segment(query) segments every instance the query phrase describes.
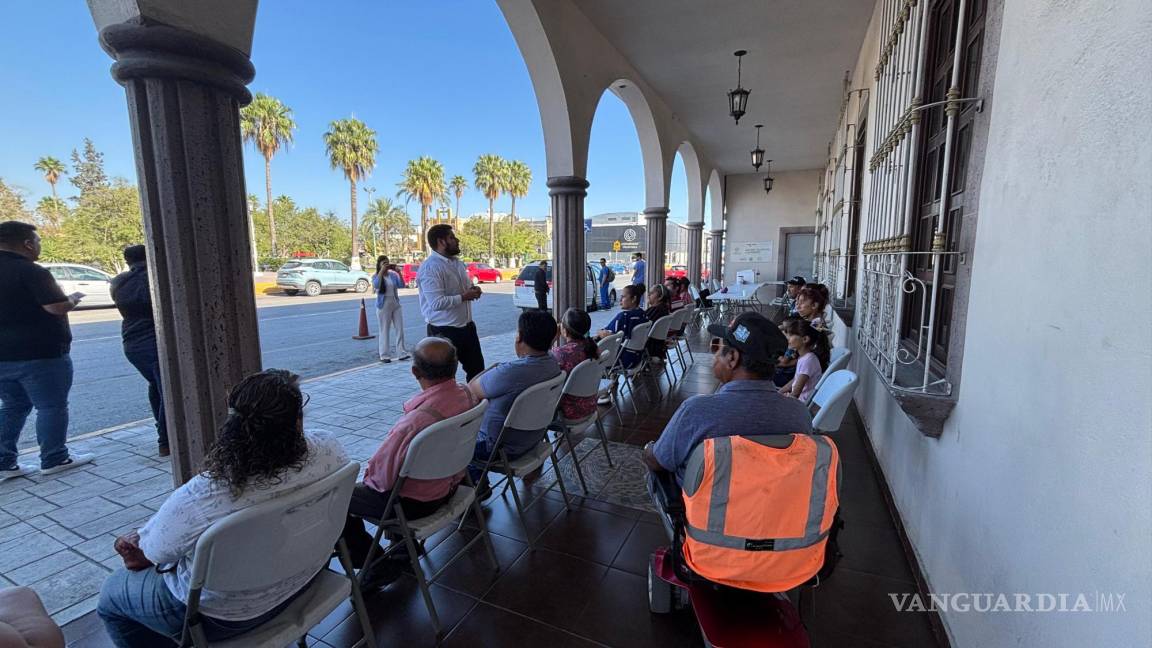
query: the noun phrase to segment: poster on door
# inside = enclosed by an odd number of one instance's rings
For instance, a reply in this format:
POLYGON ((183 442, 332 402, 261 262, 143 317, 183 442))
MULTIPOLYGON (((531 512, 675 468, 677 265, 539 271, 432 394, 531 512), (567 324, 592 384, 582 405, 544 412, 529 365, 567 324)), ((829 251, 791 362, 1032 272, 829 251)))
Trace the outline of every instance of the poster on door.
POLYGON ((732 263, 769 263, 772 261, 773 241, 746 241, 734 243, 730 258, 732 263))

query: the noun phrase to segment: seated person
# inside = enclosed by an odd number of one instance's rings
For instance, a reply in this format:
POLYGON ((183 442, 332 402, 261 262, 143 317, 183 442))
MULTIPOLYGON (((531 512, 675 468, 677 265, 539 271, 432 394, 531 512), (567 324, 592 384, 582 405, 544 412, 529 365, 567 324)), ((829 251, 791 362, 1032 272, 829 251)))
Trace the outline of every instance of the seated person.
POLYGON ((816 385, 820 380, 830 361, 830 345, 827 335, 804 320, 797 318, 788 321, 787 325, 781 327, 788 339, 789 348, 796 358, 794 377, 779 389, 781 393, 807 403, 813 395, 816 385))
MULTIPOLYGON (((644 312, 639 306, 643 291, 642 286, 634 283, 623 287, 620 298, 621 312, 610 322, 606 328, 598 332, 597 337, 601 339, 618 332, 622 332, 624 340, 630 339, 632 331, 636 326, 649 321, 644 312)), ((617 364, 625 369, 629 369, 635 366, 639 361, 641 356, 637 352, 624 349, 620 355, 617 364)))
POLYGON ((787 317, 795 317, 799 315, 796 306, 797 298, 801 290, 806 284, 804 277, 798 275, 793 277, 786 282, 786 292, 783 307, 787 317))
POLYGON ((820 284, 808 284, 799 291, 796 302, 796 306, 799 317, 810 322, 815 328, 822 329, 828 328, 824 316, 828 301, 827 293, 820 284))
MULTIPOLYGON (((439 421, 461 414, 475 406, 479 401, 467 387, 456 382, 458 363, 455 347, 445 338, 429 337, 420 341, 412 352, 413 363, 410 370, 422 390, 404 403, 404 415, 397 420, 367 464, 363 482, 354 489, 343 534, 355 566, 362 566, 372 546, 373 536, 366 531, 361 517, 376 519, 392 517, 393 512, 386 509, 412 439, 425 428, 439 421)), ((462 472, 452 477, 434 480, 407 478, 400 492, 399 502, 407 519, 417 519, 434 513, 445 502, 450 499, 463 476, 462 472)), ((365 577, 365 583, 382 585, 399 576, 399 571, 373 566, 373 572, 365 577)), ((393 556, 396 566, 406 566, 409 561, 405 550, 401 546, 393 556)))
MULTIPOLYGON (((586 311, 576 308, 569 308, 565 313, 560 324, 560 333, 563 344, 551 350, 550 354, 562 370, 570 374, 576 366, 589 359, 599 359, 599 349, 595 340, 590 337, 591 319, 586 311)), ((597 399, 595 395, 583 398, 567 395, 563 395, 558 408, 566 420, 581 420, 590 416, 595 412, 597 399)))
MULTIPOLYGON (((656 284, 652 286, 648 293, 648 307, 644 313, 647 321, 655 323, 661 318, 670 314, 670 309, 668 304, 669 290, 665 285, 656 284)), ((649 339, 646 348, 650 357, 659 362, 663 362, 666 357, 666 341, 649 339)))
MULTIPOLYGON (((114 572, 103 583, 97 610, 113 643, 121 648, 172 645, 182 635, 196 542, 209 526, 228 515, 320 480, 344 467, 349 461, 339 441, 329 436, 303 432, 303 407, 307 400, 300 390, 297 375, 283 370, 271 369, 245 377, 228 395, 229 414, 205 460, 205 470, 175 490, 142 528, 117 539, 114 545, 125 565, 114 572)), ((204 629, 209 641, 220 641, 255 628, 280 613, 325 565, 321 564, 285 565, 284 579, 268 587, 241 592, 224 593, 203 589, 200 601, 204 629)))
MULTIPOLYGON (((482 421, 470 472, 474 481, 479 484, 487 477, 482 470, 492 455, 514 401, 525 389, 553 378, 561 373, 561 368, 548 352, 557 334, 557 324, 550 311, 529 311, 521 312, 515 344, 516 360, 495 365, 473 378, 468 387, 477 399, 489 399, 489 404, 482 421)), ((546 429, 520 430, 510 428, 503 433, 503 449, 509 459, 516 459, 536 447, 546 434, 546 429)), ((480 494, 484 494, 485 488, 480 484, 480 494)))
MULTIPOLYGON (((777 362, 777 367, 772 381, 779 387, 782 387, 792 380, 796 373, 797 351, 789 347, 777 362)), ((793 321, 802 321, 798 315, 785 318, 779 325, 780 330, 787 337, 786 331, 793 321)))

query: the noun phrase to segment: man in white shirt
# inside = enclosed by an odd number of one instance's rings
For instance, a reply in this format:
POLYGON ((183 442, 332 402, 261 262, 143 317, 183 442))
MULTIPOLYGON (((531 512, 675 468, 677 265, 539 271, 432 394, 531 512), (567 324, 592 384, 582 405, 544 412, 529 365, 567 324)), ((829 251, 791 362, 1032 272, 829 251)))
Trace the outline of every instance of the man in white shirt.
POLYGON ((428 336, 447 338, 455 346, 459 360, 465 371, 467 381, 484 371, 484 361, 476 327, 471 315, 471 302, 481 297, 481 288, 472 284, 465 265, 457 258, 460 252, 459 242, 450 225, 440 224, 430 227, 427 233, 427 241, 433 253, 420 265, 417 275, 420 310, 427 324, 428 336))

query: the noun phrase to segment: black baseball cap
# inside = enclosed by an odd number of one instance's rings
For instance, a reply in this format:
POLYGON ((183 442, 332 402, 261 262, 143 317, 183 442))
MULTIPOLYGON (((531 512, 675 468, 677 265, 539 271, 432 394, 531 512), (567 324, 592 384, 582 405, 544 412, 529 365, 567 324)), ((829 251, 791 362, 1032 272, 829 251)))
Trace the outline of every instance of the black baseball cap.
POLYGON ((707 329, 713 336, 724 339, 726 343, 751 359, 756 359, 774 362, 788 349, 788 340, 777 326, 761 314, 753 312, 739 314, 728 326, 721 324, 710 324, 707 329))
POLYGON ((798 275, 793 277, 786 282, 789 285, 798 285, 802 286, 806 284, 806 280, 801 276, 798 275))

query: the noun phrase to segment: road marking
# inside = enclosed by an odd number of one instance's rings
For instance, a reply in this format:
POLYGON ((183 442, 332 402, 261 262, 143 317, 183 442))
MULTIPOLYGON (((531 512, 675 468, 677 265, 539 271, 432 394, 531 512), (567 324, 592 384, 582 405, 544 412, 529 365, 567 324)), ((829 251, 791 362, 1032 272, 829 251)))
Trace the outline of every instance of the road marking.
POLYGON ((73 341, 74 343, 79 342, 98 341, 102 340, 115 339, 121 339, 122 335, 113 335, 111 336, 105 336, 101 337, 89 338, 74 339, 73 341))
POLYGON ((358 309, 345 309, 325 311, 316 313, 293 315, 288 315, 276 317, 270 317, 259 319, 259 322, 264 322, 283 319, 304 318, 339 313, 347 313, 352 312, 358 309))

